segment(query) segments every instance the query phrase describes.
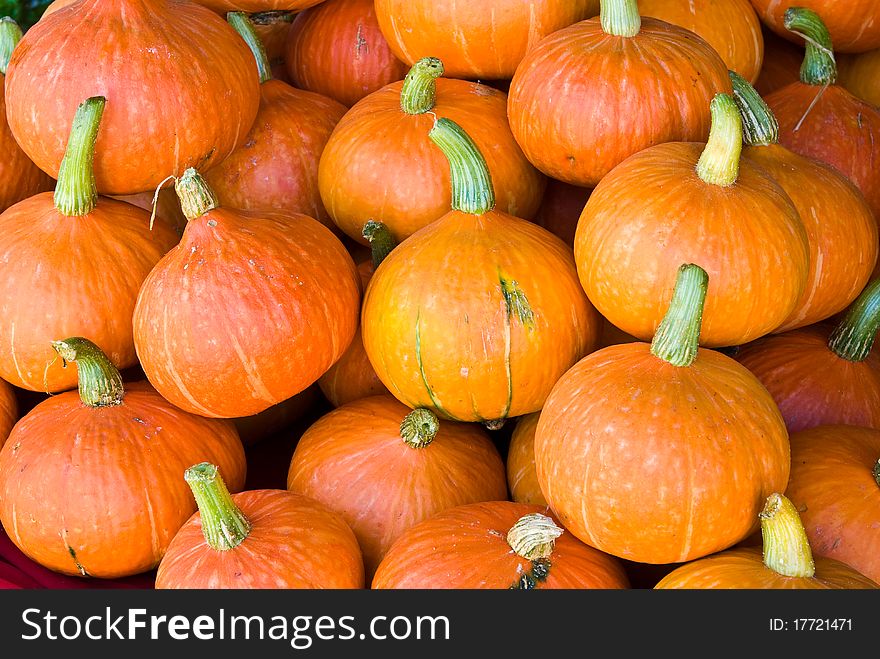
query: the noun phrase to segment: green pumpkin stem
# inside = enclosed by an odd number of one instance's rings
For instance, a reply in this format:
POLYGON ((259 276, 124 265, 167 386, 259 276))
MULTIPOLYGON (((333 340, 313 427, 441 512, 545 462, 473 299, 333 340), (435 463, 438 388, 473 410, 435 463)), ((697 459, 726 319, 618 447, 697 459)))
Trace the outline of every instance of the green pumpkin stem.
POLYGON ((432 110, 435 106, 436 88, 436 79, 442 76, 444 72, 443 63, 436 57, 425 57, 416 62, 411 68, 407 74, 402 85, 400 100, 400 105, 403 112, 410 115, 423 114, 432 110))
POLYGON ((371 219, 365 225, 362 231, 362 236, 370 242, 372 262, 374 268, 378 268, 381 263, 393 249, 397 246, 397 242, 385 223, 375 221, 371 219))
POLYGON ((22 30, 18 24, 13 18, 7 16, 0 18, 0 74, 5 76, 12 53, 23 35, 22 30))
POLYGON ((430 410, 425 408, 417 408, 408 414, 403 420, 400 426, 400 434, 405 443, 412 448, 418 449, 423 448, 431 444, 439 430, 439 421, 435 414, 430 410))
POLYGON ((641 20, 637 0, 600 0, 600 22, 602 29, 606 34, 623 37, 634 37, 640 32, 641 20))
POLYGON ((783 23, 785 28, 791 32, 804 38, 805 42, 805 54, 800 70, 800 81, 806 84, 820 86, 834 84, 837 79, 837 68, 833 50, 833 45, 829 31, 817 13, 809 9, 801 7, 790 7, 784 14, 783 23))
POLYGON ((708 274, 699 266, 692 264, 684 264, 679 268, 671 302, 665 315, 659 325, 651 344, 651 353, 673 365, 681 367, 688 367, 693 363, 698 354, 702 317, 708 285, 708 274))
POLYGON ((56 209, 63 215, 72 217, 86 215, 94 209, 98 200, 98 195, 93 167, 96 140, 106 101, 104 97, 98 96, 87 99, 79 105, 74 116, 65 153, 61 162, 53 199, 56 209))
POLYGON ((82 402, 89 407, 99 407, 112 406, 121 404, 124 396, 124 388, 122 376, 117 368, 100 348, 90 340, 82 337, 71 337, 66 339, 51 342, 52 347, 62 359, 65 366, 69 362, 76 362, 78 377, 78 391, 82 402))
POLYGON ((187 220, 193 220, 218 207, 219 201, 213 191, 196 169, 189 167, 180 178, 175 179, 175 189, 181 205, 181 209, 187 220))
POLYGON ((724 187, 734 184, 737 180, 743 140, 742 120, 736 103, 731 95, 719 92, 710 102, 711 124, 709 138, 696 166, 696 172, 700 179, 707 183, 724 187))
POLYGON ((452 209, 468 214, 481 215, 493 209, 495 205, 495 195, 490 173, 484 157, 468 134, 455 122, 446 118, 438 118, 428 136, 441 150, 449 161, 452 193, 452 209))
POLYGON ((741 115, 743 143, 749 146, 764 146, 778 144, 778 122, 772 111, 754 87, 744 78, 733 71, 729 71, 729 75, 732 85, 734 99, 741 115))
POLYGON ((227 13, 227 21, 243 39, 250 49, 256 61, 260 84, 273 79, 270 62, 263 43, 260 37, 257 33, 251 21, 245 12, 237 11, 227 13))
POLYGON ((250 533, 251 525, 247 518, 235 504, 220 474, 217 466, 204 462, 188 468, 185 472, 184 477, 194 496, 200 515, 203 534, 209 547, 219 551, 230 550, 242 543, 250 533))
POLYGON ((848 309, 843 319, 835 328, 829 337, 828 346, 836 355, 848 361, 857 362, 864 361, 871 352, 880 324, 880 277, 870 282, 848 309))
POLYGON ((554 549, 556 539, 564 533, 563 529, 556 525, 551 517, 539 513, 532 513, 521 517, 509 530, 506 538, 508 543, 515 553, 526 560, 535 560, 543 558, 549 558, 554 549))
POLYGON ((759 516, 763 541, 763 561, 765 566, 783 576, 807 578, 814 576, 815 566, 807 535, 798 511, 790 500, 781 494, 775 493, 769 496, 759 516))

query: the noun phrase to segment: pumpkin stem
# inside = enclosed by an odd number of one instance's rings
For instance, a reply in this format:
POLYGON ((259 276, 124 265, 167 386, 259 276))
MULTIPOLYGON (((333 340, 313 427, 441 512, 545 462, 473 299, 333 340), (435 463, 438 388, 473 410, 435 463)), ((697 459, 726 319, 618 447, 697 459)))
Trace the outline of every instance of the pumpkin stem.
POLYGON ((876 483, 880 486, 880 459, 878 459, 873 468, 872 472, 876 483))
POLYGON ((732 70, 728 72, 732 85, 734 100, 741 115, 743 142, 749 146, 764 146, 778 144, 778 121, 770 108, 754 87, 744 78, 732 70))
POLYGON ((550 517, 539 513, 532 513, 521 517, 509 530, 506 538, 508 543, 515 553, 526 560, 535 560, 543 558, 549 558, 555 548, 555 540, 565 532, 550 517))
POLYGON ((711 123, 709 138, 696 166, 697 175, 706 183, 724 187, 734 184, 737 180, 743 137, 740 112, 732 96, 725 93, 717 93, 710 103, 711 123))
POLYGON ((204 462, 190 467, 185 472, 184 477, 192 492, 197 504, 201 519, 203 534, 208 545, 213 549, 220 551, 230 550, 242 543, 250 533, 251 527, 247 518, 235 504, 220 474, 217 466, 204 462))
POLYGON ((809 578, 815 574, 815 566, 807 535, 797 510, 791 501, 782 494, 774 493, 769 496, 763 509, 759 514, 763 541, 763 561, 765 566, 784 576, 809 578))
POLYGON ((692 264, 684 264, 679 268, 671 302, 666 313, 658 327, 651 345, 651 353, 675 366, 684 367, 690 366, 697 357, 703 310, 708 286, 708 274, 699 266, 692 264))
POLYGON ((402 85, 400 100, 400 105, 403 112, 410 115, 423 114, 433 109, 435 105, 436 87, 436 79, 442 76, 444 72, 443 63, 436 57, 425 57, 416 62, 411 68, 407 74, 402 85))
POLYGON ((396 247, 397 243, 387 226, 384 223, 375 221, 371 219, 365 225, 362 231, 362 236, 369 241, 371 247, 372 261, 374 268, 378 268, 381 263, 390 252, 396 247))
POLYGON ((181 209, 187 220, 195 219, 214 209, 219 207, 219 201, 213 191, 196 169, 189 167, 181 177, 175 180, 175 190, 181 203, 181 209))
POLYGON ((7 16, 0 18, 0 74, 5 76, 12 53, 14 49, 23 36, 22 30, 18 24, 13 18, 7 16))
POLYGON ((400 426, 400 434, 406 444, 415 449, 423 448, 429 445, 434 439, 439 429, 439 423, 438 419, 434 413, 428 409, 424 408, 417 408, 408 414, 403 420, 400 426))
POLYGON ((829 337, 828 346, 835 354, 843 359, 854 362, 860 362, 866 360, 871 351, 880 325, 880 277, 868 284, 862 292, 849 308, 844 318, 835 328, 829 337))
POLYGON ((245 12, 237 11, 227 13, 227 22, 234 28, 247 44, 255 58, 261 84, 273 78, 271 67, 268 56, 263 43, 256 31, 251 21, 245 12))
POLYGON ((265 10, 267 11, 254 12, 247 15, 252 24, 257 25, 274 25, 280 23, 291 23, 294 19, 297 13, 296 11, 288 10, 265 10))
POLYGON ((483 156, 469 135, 455 122, 446 118, 438 118, 428 136, 441 150, 449 161, 452 193, 452 209, 469 214, 480 215, 494 209, 495 197, 490 172, 483 156))
POLYGON ((78 389, 81 401, 86 405, 92 407, 112 406, 121 404, 124 396, 124 387, 122 377, 119 371, 101 349, 88 339, 81 337, 71 337, 66 339, 51 342, 52 347, 62 359, 65 366, 69 362, 75 362, 78 370, 78 389))
POLYGON ((821 86, 829 85, 835 83, 837 78, 837 69, 831 37, 825 25, 817 13, 809 9, 801 7, 791 7, 784 13, 784 25, 787 30, 804 38, 805 42, 805 54, 800 70, 800 81, 806 84, 821 86))
POLYGON ((78 106, 73 120, 66 150, 61 163, 53 198, 56 209, 65 216, 81 216, 89 213, 96 207, 98 196, 93 167, 93 161, 97 136, 106 101, 104 97, 97 96, 87 99, 78 106))
POLYGON ((623 37, 634 37, 639 33, 641 25, 641 18, 639 12, 637 0, 600 0, 600 23, 603 30, 606 34, 623 37))

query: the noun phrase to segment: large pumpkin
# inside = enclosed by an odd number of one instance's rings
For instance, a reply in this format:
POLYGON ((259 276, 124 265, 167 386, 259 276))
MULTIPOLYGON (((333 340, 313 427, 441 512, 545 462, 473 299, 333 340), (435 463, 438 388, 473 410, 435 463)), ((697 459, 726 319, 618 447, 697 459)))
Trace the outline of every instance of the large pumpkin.
POLYGON ((487 162, 493 181, 498 209, 517 217, 530 218, 540 204, 546 180, 526 159, 510 132, 507 115, 507 96, 503 93, 483 84, 442 77, 445 65, 437 58, 426 58, 413 65, 404 81, 392 83, 369 95, 354 105, 337 125, 322 154, 319 165, 319 190, 325 207, 336 224, 353 240, 366 244, 361 231, 369 219, 384 223, 398 242, 447 213, 451 202, 448 163, 427 136, 437 117, 445 117, 461 125, 478 145, 487 162))
POLYGON ((81 99, 99 95, 107 98, 107 110, 97 141, 94 172, 99 193, 121 195, 152 191, 170 175, 180 175, 191 165, 204 170, 220 162, 242 143, 255 118, 259 103, 259 82, 249 49, 232 28, 216 14, 191 2, 179 0, 78 0, 45 16, 25 34, 10 60, 5 83, 8 122, 17 142, 41 169, 57 177, 66 143, 71 119, 81 99), (183 83, 194 80, 192 71, 198 71, 198 82, 183 83))
POLYGON ((79 391, 68 391, 43 400, 18 421, 0 452, 0 521, 16 546, 31 559, 50 569, 70 575, 113 578, 142 573, 158 565, 174 535, 196 509, 188 489, 179 476, 196 460, 209 459, 221 465, 234 492, 245 486, 246 464, 244 450, 233 423, 189 414, 171 405, 146 382, 123 383, 118 371, 94 343, 78 336, 51 343, 64 362, 75 362, 79 373, 79 391))
POLYGON ((599 318, 578 284, 571 251, 559 238, 532 223, 494 209, 493 187, 488 168, 475 144, 455 122, 441 117, 428 134, 448 160, 452 181, 452 210, 398 245, 377 268, 366 291, 362 313, 362 334, 366 352, 379 377, 393 395, 412 408, 427 406, 445 418, 464 421, 496 422, 540 409, 552 385, 577 359, 592 350, 599 334, 599 318))
POLYGON ((393 544, 380 565, 372 581, 372 589, 626 589, 630 584, 620 561, 580 542, 548 515, 545 507, 504 501, 495 501, 458 506, 440 513, 408 530, 393 544))
POLYGON ((791 32, 785 24, 786 12, 793 7, 807 8, 818 14, 827 25, 837 50, 844 53, 857 53, 880 47, 880 5, 874 0, 776 0, 750 0, 763 22, 779 36, 799 44, 803 43, 797 34, 791 32))
POLYGON ((586 356, 558 380, 541 411, 535 438, 535 456, 538 481, 548 504, 566 528, 584 542, 613 555, 640 563, 663 564, 689 561, 728 548, 753 532, 763 503, 772 492, 785 489, 790 467, 788 434, 777 406, 762 385, 748 370, 719 352, 698 347, 700 317, 708 283, 705 271, 692 263, 681 267, 669 309, 651 344, 638 342, 609 346, 586 356))
POLYGON ((702 320, 701 345, 713 347, 738 345, 773 331, 793 313, 806 286, 809 269, 808 237, 793 201, 765 169, 741 156, 742 135, 740 114, 732 97, 721 93, 712 102, 713 127, 708 143, 672 142, 649 147, 627 159, 605 176, 590 195, 576 229, 574 249, 580 280, 591 302, 614 326, 644 341, 650 340, 661 321, 681 263, 697 263, 709 273, 709 289, 702 320))
POLYGON ((19 202, 0 214, 0 370, 0 377, 17 386, 31 391, 56 392, 76 387, 77 377, 74 369, 64 369, 49 342, 63 336, 87 335, 105 351, 116 366, 124 369, 137 363, 132 330, 132 314, 142 282, 159 259, 177 242, 177 234, 165 222, 157 222, 150 229, 150 213, 129 203, 97 195, 91 169, 95 143, 107 102, 100 96, 82 102, 69 129, 69 145, 54 193, 44 192, 19 202))
POLYGON ((602 15, 553 32, 530 48, 510 82, 508 112, 512 133, 530 162, 550 177, 584 187, 593 187, 616 165, 636 152, 656 144, 673 141, 704 141, 709 133, 710 121, 709 103, 716 93, 731 91, 726 66, 716 51, 703 39, 687 29, 651 18, 640 19, 636 0, 602 0, 602 15))
POLYGON ((316 381, 346 350, 357 328, 360 292, 355 265, 340 241, 323 224, 303 214, 278 211, 246 211, 221 206, 198 172, 189 169, 175 184, 188 222, 180 243, 154 267, 140 289, 133 317, 135 348, 146 377, 164 396, 182 409, 207 416, 231 418, 256 414, 300 392, 316 381))

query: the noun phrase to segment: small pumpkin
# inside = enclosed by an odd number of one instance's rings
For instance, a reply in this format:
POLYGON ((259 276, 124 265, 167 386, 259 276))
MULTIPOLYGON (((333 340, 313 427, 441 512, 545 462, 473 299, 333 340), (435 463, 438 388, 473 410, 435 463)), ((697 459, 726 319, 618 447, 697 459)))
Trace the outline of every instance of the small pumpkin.
POLYGON ((671 571, 655 585, 656 589, 878 589, 880 585, 850 566, 837 560, 813 554, 797 509, 787 497, 779 493, 772 493, 759 514, 763 541, 762 547, 738 547, 690 562, 671 571))
POLYGON ((444 418, 462 421, 495 422, 539 410, 554 383, 576 360, 593 349, 598 336, 599 318, 578 284, 571 251, 560 239, 541 227, 495 208, 492 178, 479 149, 460 125, 446 118, 439 118, 428 136, 447 159, 452 181, 452 209, 393 249, 373 274, 365 294, 361 316, 364 347, 378 376, 393 395, 411 408, 428 407, 444 418))
POLYGON ((465 504, 442 512, 406 531, 392 546, 379 566, 372 583, 372 589, 625 589, 630 586, 625 571, 618 560, 582 543, 560 526, 544 507, 505 501, 465 504))
POLYGON ((802 43, 798 34, 791 32, 786 23, 786 12, 793 7, 805 8, 819 15, 826 24, 838 51, 845 53, 857 53, 880 47, 880 6, 873 0, 848 0, 844 3, 837 0, 750 0, 764 23, 780 37, 798 44, 802 43))
POLYGON ((296 445, 287 475, 287 488, 292 492, 315 499, 343 516, 356 535, 363 554, 367 581, 371 580, 376 568, 393 542, 410 527, 448 508, 474 502, 504 500, 508 496, 504 465, 498 450, 484 429, 478 425, 439 420, 431 411, 423 408, 413 410, 386 394, 359 399, 339 407, 321 417, 304 432, 296 445))
POLYGON ((231 495, 217 465, 205 462, 194 465, 185 470, 184 476, 199 509, 177 532, 157 570, 155 589, 358 589, 364 586, 363 564, 360 549, 353 533, 341 517, 316 501, 284 490, 268 489, 250 490, 231 495))
POLYGON ((197 170, 190 169, 174 183, 188 222, 180 243, 156 264, 141 287, 133 313, 134 342, 143 372, 159 392, 182 409, 210 417, 230 418, 254 415, 303 391, 312 384, 345 352, 355 333, 361 296, 357 273, 351 257, 333 233, 315 219, 298 213, 275 211, 248 211, 222 206, 197 170))
POLYGON ((766 337, 740 347, 735 358, 758 378, 774 399, 782 414, 789 432, 793 433, 821 425, 847 424, 880 429, 880 354, 872 348, 880 323, 880 279, 874 279, 850 306, 843 319, 836 324, 824 323, 766 337))
POLYGON ((536 472, 534 451, 535 433, 541 412, 535 412, 518 418, 511 436, 506 459, 506 471, 508 486, 512 500, 521 503, 547 506, 547 504, 539 485, 536 472))
POLYGON ((644 341, 650 341, 661 321, 681 263, 695 262, 709 273, 709 290, 702 318, 701 345, 711 347, 739 345, 775 330, 793 313, 806 287, 810 264, 808 236, 794 204, 783 188, 761 166, 742 156, 742 120, 733 97, 722 93, 711 101, 712 131, 707 143, 671 142, 643 149, 613 169, 594 189, 580 217, 575 236, 574 251, 581 284, 598 311, 617 328, 644 341))
POLYGON ((0 452, 0 521, 14 544, 33 561, 66 575, 114 578, 143 573, 157 566, 175 534, 196 509, 188 489, 179 474, 197 459, 209 459, 222 466, 234 491, 243 488, 246 474, 245 452, 234 425, 230 421, 209 419, 186 413, 170 404, 143 380, 124 384, 118 371, 94 343, 80 336, 51 343, 65 363, 75 362, 79 375, 78 391, 67 391, 41 401, 17 422, 0 452))
POLYGON ((436 58, 426 58, 413 65, 404 81, 391 83, 362 99, 351 108, 337 125, 320 157, 318 185, 325 208, 342 231, 357 242, 366 244, 362 231, 367 217, 387 226, 396 240, 401 241, 448 212, 451 201, 448 163, 427 136, 437 117, 445 117, 461 125, 481 149, 491 173, 499 210, 518 217, 531 218, 540 203, 547 181, 528 161, 513 138, 508 124, 506 95, 486 85, 444 77, 444 64, 436 58))
POLYGON ((719 92, 731 92, 726 66, 719 55, 703 38, 686 29, 656 19, 640 17, 636 0, 601 0, 601 15, 555 31, 529 49, 512 78, 507 108, 512 133, 530 162, 547 176, 575 185, 593 188, 610 171, 629 156, 652 145, 674 141, 705 141, 710 127, 709 101, 719 92))
POLYGON ((285 67, 290 78, 297 87, 324 95, 350 107, 362 98, 390 83, 404 79, 410 67, 395 57, 380 29, 375 13, 373 0, 329 0, 297 14, 285 41, 285 67))
POLYGON ((708 285, 708 274, 696 264, 682 265, 668 310, 651 344, 639 342, 609 346, 584 357, 558 380, 540 413, 534 448, 538 481, 544 497, 565 528, 582 541, 615 556, 640 563, 661 564, 689 561, 725 549, 749 535, 757 523, 757 515, 769 494, 785 489, 790 469, 788 434, 776 404, 754 375, 731 358, 718 352, 699 347, 700 319, 708 285))

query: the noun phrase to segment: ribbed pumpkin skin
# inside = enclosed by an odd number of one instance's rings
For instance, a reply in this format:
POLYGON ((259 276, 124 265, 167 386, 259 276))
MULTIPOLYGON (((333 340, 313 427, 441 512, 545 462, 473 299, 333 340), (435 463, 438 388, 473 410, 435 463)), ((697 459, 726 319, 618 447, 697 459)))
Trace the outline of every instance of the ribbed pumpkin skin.
POLYGON ((297 89, 280 80, 269 80, 261 84, 260 110, 244 144, 218 165, 202 175, 224 206, 239 209, 295 212, 308 215, 335 229, 322 203, 318 187, 318 165, 321 154, 335 126, 345 113, 346 108, 332 99, 310 92, 297 89))
POLYGON ((393 82, 404 79, 409 67, 394 56, 380 30, 375 14, 373 0, 329 0, 313 8, 297 14, 285 41, 285 67, 290 78, 297 87, 322 94, 350 107, 365 96, 393 82))
POLYGON ((796 43, 802 43, 801 38, 788 31, 784 25, 784 13, 790 7, 802 7, 810 9, 817 13, 830 33, 835 52, 847 53, 862 52, 880 46, 880 5, 873 0, 848 0, 844 2, 837 0, 750 0, 765 24, 777 34, 796 43))
POLYGON ((361 295, 354 263, 342 244, 328 229, 310 217, 298 214, 220 208, 208 212, 188 223, 181 242, 153 269, 141 288, 134 314, 135 347, 142 367, 150 382, 170 401, 185 410, 211 417, 239 417, 255 414, 302 391, 317 380, 343 353, 355 334, 361 295))
POLYGON ((230 491, 238 491, 244 486, 246 471, 245 453, 233 423, 194 416, 173 407, 145 382, 128 383, 122 405, 92 408, 81 403, 78 391, 65 392, 42 401, 17 423, 0 453, 0 522, 20 551, 47 568, 70 575, 81 575, 80 566, 92 577, 113 578, 142 573, 156 566, 179 528, 197 508, 182 473, 200 460, 210 460, 221 467, 230 491))
POLYGON ((247 490, 232 496, 233 501, 251 523, 251 531, 242 543, 230 550, 218 551, 208 546, 203 535, 200 513, 196 512, 182 527, 174 539, 157 571, 155 589, 360 589, 364 587, 364 575, 360 549, 353 533, 340 516, 313 500, 282 490, 247 490))
POLYGON ((471 2, 457 2, 453 0, 376 0, 375 9, 379 25, 393 52, 401 60, 411 65, 423 57, 436 57, 442 60, 448 77, 470 79, 510 79, 527 51, 544 36, 577 22, 599 14, 599 2, 595 0, 541 0, 525 3, 520 0, 475 0, 471 2))
POLYGON ((28 31, 14 51, 7 72, 5 85, 8 122, 17 141, 38 166, 55 178, 66 147, 71 122, 78 103, 91 96, 101 95, 108 99, 96 144, 94 166, 98 192, 110 195, 123 195, 154 190, 169 174, 181 175, 189 165, 206 170, 228 156, 244 139, 258 112, 259 82, 253 56, 245 43, 223 19, 195 3, 173 0, 82 0, 52 12, 28 31), (180 81, 190 80, 197 69, 199 84, 186 84, 180 81), (120 75, 119 63, 125 61, 124 75, 120 75))
POLYGON ((795 309, 775 332, 780 332, 813 324, 844 310, 866 286, 877 261, 879 243, 877 222, 863 195, 854 184, 832 167, 813 159, 801 156, 780 145, 746 147, 744 154, 763 168, 781 185, 792 201, 807 232, 810 250, 809 271, 806 287, 795 309))
POLYGON ((1 449, 13 427, 20 417, 19 403, 14 388, 6 381, 0 380, 0 447, 1 449))
POLYGON ((77 368, 64 368, 50 342, 72 336, 85 336, 97 344, 118 368, 126 368, 137 363, 131 323, 136 299, 143 281, 162 256, 176 244, 178 236, 165 222, 157 222, 149 229, 149 212, 127 203, 102 196, 90 214, 79 217, 65 217, 54 206, 52 193, 44 192, 18 203, 0 215, 0 343, 0 377, 19 387, 33 391, 56 392, 77 387, 77 368))
POLYGON ((441 420, 437 435, 428 446, 418 449, 408 446, 400 436, 400 423, 412 410, 387 394, 357 400, 328 413, 308 428, 297 443, 288 472, 287 486, 290 491, 316 499, 341 514, 355 533, 363 553, 367 580, 371 579, 379 563, 393 542, 410 527, 449 508, 469 503, 506 500, 508 495, 503 460, 483 427, 441 420))
POLYGON ((361 328, 365 349, 378 377, 395 397, 411 407, 429 407, 443 417, 464 421, 484 421, 517 416, 539 410, 554 383, 575 361, 595 347, 601 321, 578 284, 571 252, 560 239, 532 223, 493 210, 479 216, 452 211, 396 247, 381 264, 370 281, 363 303, 361 328), (501 280, 515 283, 526 298, 534 320, 530 323, 506 303, 501 280))
POLYGON ((874 349, 864 362, 854 362, 843 359, 831 351, 827 346, 831 326, 812 326, 764 338, 741 347, 735 358, 753 373, 770 393, 780 410, 791 433, 822 425, 843 424, 880 428, 880 354, 874 349))
POLYGON ((712 350, 700 349, 696 360, 690 367, 678 368, 652 355, 648 343, 631 343, 607 347, 584 358, 559 380, 544 405, 536 431, 535 452, 538 480, 545 498, 566 528, 579 539, 608 553, 637 562, 657 564, 689 561, 724 549, 745 538, 758 524, 758 515, 770 493, 783 491, 789 475, 789 444, 784 422, 774 403, 755 377, 733 360, 712 350))
POLYGON ((753 83, 758 77, 764 57, 764 43, 759 18, 748 0, 638 0, 639 13, 644 17, 653 17, 689 29, 703 38, 719 53, 727 67, 753 83))
POLYGON ((705 143, 668 143, 643 150, 614 169, 593 191, 580 218, 575 237, 574 251, 582 286, 600 313, 621 330, 646 341, 652 338, 666 310, 680 264, 696 263, 710 275, 700 337, 703 347, 739 345, 774 330, 792 313, 805 287, 810 266, 807 233, 789 196, 764 170, 744 159, 740 163, 738 180, 727 188, 706 183, 696 175, 695 168, 705 143))
POLYGON ((837 58, 839 75, 838 82, 856 96, 876 106, 880 106, 880 65, 880 48, 852 56, 837 58))
POLYGON ((731 92, 726 65, 710 45, 690 31, 652 18, 643 18, 640 33, 632 39, 605 35, 597 18, 581 22, 548 35, 525 55, 511 82, 508 103, 509 122, 514 137, 531 163, 548 176, 575 185, 593 187, 614 167, 629 156, 652 145, 674 141, 706 141, 710 125, 709 103, 717 92, 731 92))
POLYGON ((842 561, 880 584, 880 535, 877 531, 877 521, 880 517, 880 488, 871 471, 880 459, 880 430, 850 426, 821 426, 791 435, 792 469, 786 495, 798 509, 814 554, 842 561))
POLYGON ((655 589, 800 589, 808 590, 829 589, 877 589, 879 585, 845 564, 835 560, 814 555, 816 574, 812 577, 790 577, 782 575, 764 565, 761 547, 743 547, 729 550, 718 555, 704 558, 677 568, 655 584, 655 589))
POLYGON ((877 165, 877 149, 875 145, 880 142, 880 109, 860 99, 841 86, 836 84, 828 86, 802 122, 802 118, 822 87, 795 82, 765 97, 765 101, 777 118, 779 125, 779 143, 795 152, 832 165, 851 180, 862 191, 876 218, 880 216, 880 169, 877 165))
POLYGON ((506 469, 508 485, 512 500, 521 503, 546 506, 547 504, 541 491, 537 478, 534 453, 534 440, 540 412, 537 412, 523 416, 518 419, 510 440, 506 461, 506 469))
POLYGON ((447 213, 451 204, 451 188, 448 160, 428 136, 437 117, 446 117, 458 123, 473 140, 487 162, 495 191, 497 209, 518 217, 530 218, 539 206, 547 181, 526 159, 510 132, 507 116, 507 96, 487 85, 440 77, 436 82, 436 105, 430 113, 407 115, 400 108, 401 82, 391 83, 356 103, 337 125, 322 154, 319 166, 319 189, 325 208, 341 230, 358 242, 367 243, 361 233, 368 218, 384 223, 398 242, 447 213))

